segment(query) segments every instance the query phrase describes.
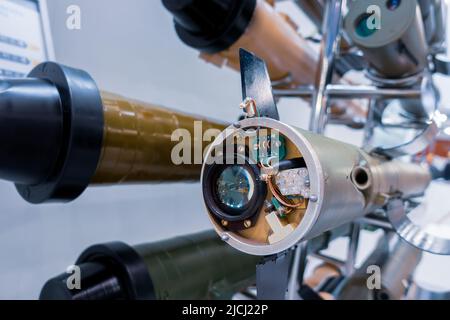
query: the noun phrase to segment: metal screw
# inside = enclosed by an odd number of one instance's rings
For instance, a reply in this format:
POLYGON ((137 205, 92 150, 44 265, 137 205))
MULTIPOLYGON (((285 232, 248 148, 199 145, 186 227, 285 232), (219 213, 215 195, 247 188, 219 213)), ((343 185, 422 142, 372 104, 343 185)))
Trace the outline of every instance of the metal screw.
POLYGON ((310 187, 310 180, 306 180, 305 179, 304 184, 306 187, 310 187))
POLYGON ((310 201, 313 202, 317 202, 318 200, 318 196, 316 195, 311 195, 310 197, 310 201))
POLYGON ((257 114, 256 101, 252 98, 247 97, 240 105, 240 108, 243 109, 247 116, 247 117, 252 118, 256 116, 257 114))
POLYGON ((227 222, 229 221, 224 220, 221 221, 222 226, 226 227, 226 225, 227 227, 229 223, 227 222))
POLYGON ((250 228, 252 226, 252 222, 250 220, 246 220, 244 223, 244 225, 246 228, 250 228))
POLYGON ((227 242, 230 238, 228 234, 225 233, 221 235, 221 240, 227 242))

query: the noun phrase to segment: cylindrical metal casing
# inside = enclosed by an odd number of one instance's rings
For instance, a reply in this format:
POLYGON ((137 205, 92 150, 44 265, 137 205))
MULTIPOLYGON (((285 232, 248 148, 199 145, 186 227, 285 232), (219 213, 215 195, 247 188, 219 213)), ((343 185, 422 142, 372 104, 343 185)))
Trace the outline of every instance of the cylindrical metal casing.
POLYGON ((350 222, 371 212, 374 208, 383 206, 385 202, 385 195, 400 193, 407 196, 423 193, 431 179, 428 169, 418 165, 396 162, 384 161, 369 155, 357 147, 300 129, 295 128, 275 120, 267 118, 244 119, 240 124, 239 129, 233 126, 229 128, 218 137, 208 152, 205 162, 210 164, 212 160, 211 151, 221 146, 226 139, 235 134, 236 130, 244 130, 257 127, 277 131, 293 144, 302 156, 308 169, 310 185, 310 198, 305 212, 298 226, 288 235, 278 242, 272 243, 256 243, 247 239, 240 234, 228 231, 210 214, 210 219, 214 225, 217 232, 228 239, 229 244, 244 252, 257 255, 265 255, 279 253, 293 246, 301 241, 311 239, 329 230, 350 222), (355 169, 362 169, 370 182, 364 188, 359 184, 354 182, 355 169))
POLYGON ((403 240, 399 239, 394 245, 394 246, 388 260, 382 269, 382 294, 384 294, 391 299, 400 299, 404 296, 406 288, 405 285, 411 278, 413 273, 420 262, 423 254, 423 251, 411 245, 403 240))
POLYGON ((367 168, 369 183, 368 189, 365 193, 368 197, 368 206, 366 211, 370 211, 378 207, 383 206, 386 202, 386 195, 391 195, 400 194, 405 198, 409 198, 422 195, 429 185, 432 179, 430 170, 423 166, 417 164, 404 162, 396 160, 388 161, 385 159, 374 157, 367 158, 368 163, 367 168))
POLYGON ((363 52, 371 67, 376 75, 387 78, 402 78, 417 74, 424 70, 427 65, 428 48, 420 9, 416 0, 401 1, 395 9, 389 8, 385 0, 363 0, 349 2, 349 11, 345 19, 345 30, 352 40, 363 52), (371 20, 370 25, 365 25, 367 19, 371 20), (376 11, 367 13, 369 7, 376 11), (380 14, 376 16, 378 9, 380 14), (359 31, 362 27, 364 32, 359 31), (377 27, 377 18, 379 23, 377 27))
POLYGON ((256 283, 256 264, 259 263, 259 258, 241 253, 220 240, 214 231, 207 231, 201 233, 152 244, 139 245, 134 248, 145 261, 155 289, 155 295, 158 300, 191 299, 230 299, 234 294, 256 283))
POLYGON ((447 17, 446 6, 445 2, 441 0, 418 0, 421 9, 426 39, 433 53, 434 52, 439 52, 445 48, 446 36, 446 24, 445 22, 447 17))
POLYGON ((153 105, 128 99, 108 93, 103 92, 102 97, 104 116, 104 135, 101 155, 96 173, 92 180, 93 184, 145 183, 152 182, 197 181, 200 175, 203 150, 210 142, 203 141, 204 132, 215 129, 216 135, 225 128, 225 124, 221 122, 215 122, 202 117, 195 116, 153 105), (177 164, 172 157, 173 148, 183 140, 173 141, 172 136, 177 129, 187 134, 185 143, 190 143, 190 163, 177 164))
POLYGON ((342 283, 335 293, 337 299, 342 300, 400 300, 404 298, 407 287, 404 285, 407 284, 422 258, 422 251, 410 245, 395 235, 391 235, 382 238, 373 252, 356 272, 342 283), (367 284, 376 285, 374 276, 376 271, 380 272, 379 276, 380 288, 369 289, 367 284))

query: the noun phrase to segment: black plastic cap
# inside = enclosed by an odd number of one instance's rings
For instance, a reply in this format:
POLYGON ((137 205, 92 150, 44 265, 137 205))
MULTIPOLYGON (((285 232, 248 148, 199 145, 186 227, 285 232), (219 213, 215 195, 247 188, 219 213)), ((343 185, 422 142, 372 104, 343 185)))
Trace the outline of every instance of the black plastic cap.
MULTIPOLYGON (((48 202, 66 202, 76 199, 87 187, 96 171, 101 152, 104 125, 102 100, 95 82, 86 72, 54 63, 43 63, 35 68, 29 75, 29 82, 35 81, 35 85, 22 86, 22 90, 13 86, 9 89, 14 95, 7 99, 13 101, 13 105, 16 113, 21 113, 22 126, 29 128, 18 133, 12 137, 8 145, 22 148, 23 156, 29 154, 35 156, 36 149, 41 145, 45 146, 37 155, 48 163, 47 167, 34 164, 31 157, 24 165, 29 167, 29 177, 15 180, 17 190, 24 199, 31 203, 38 204, 48 202), (36 85, 39 83, 47 83, 52 89, 36 85), (39 121, 48 115, 48 121, 39 121)), ((15 164, 4 166, 5 170, 18 170, 15 164)))
POLYGON ((38 184, 46 180, 49 174, 54 170, 63 138, 63 112, 59 93, 55 86, 48 81, 33 79, 13 79, 0 81, 0 179, 6 180, 16 183, 32 185, 38 184))
POLYGON ((75 265, 80 268, 80 288, 69 288, 68 283, 73 284, 70 273, 64 273, 47 281, 40 293, 40 300, 155 300, 154 287, 145 262, 133 248, 120 241, 93 246, 84 251, 78 259, 75 265))
POLYGON ((86 263, 76 266, 79 268, 80 282, 77 289, 75 278, 78 271, 71 270, 47 281, 41 291, 39 298, 41 300, 115 300, 126 299, 119 279, 104 265, 100 263, 86 263))
POLYGON ((206 53, 216 53, 225 50, 235 43, 245 32, 253 16, 256 6, 256 0, 163 0, 163 5, 174 15, 175 27, 177 33, 181 40, 189 46, 206 53))

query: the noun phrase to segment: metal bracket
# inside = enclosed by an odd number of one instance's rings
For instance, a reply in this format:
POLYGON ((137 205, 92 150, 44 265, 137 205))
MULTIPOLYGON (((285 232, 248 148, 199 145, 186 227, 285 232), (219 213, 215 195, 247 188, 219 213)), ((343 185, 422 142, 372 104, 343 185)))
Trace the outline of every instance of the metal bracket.
POLYGON ((450 239, 443 238, 430 234, 422 227, 413 223, 407 215, 404 201, 401 199, 392 199, 387 206, 387 216, 390 222, 399 236, 407 242, 420 249, 434 254, 443 255, 450 255, 450 239))
POLYGON ((256 270, 256 274, 257 294, 258 300, 285 300, 287 291, 289 279, 289 270, 291 265, 292 255, 292 249, 278 255, 265 257, 262 262, 257 265, 256 270))
POLYGON ((421 152, 427 148, 433 143, 440 132, 442 125, 443 121, 442 114, 437 110, 433 115, 425 129, 421 132, 413 139, 401 145, 390 148, 376 148, 372 150, 368 150, 370 153, 377 154, 391 158, 395 158, 407 155, 413 155, 417 154, 421 152))

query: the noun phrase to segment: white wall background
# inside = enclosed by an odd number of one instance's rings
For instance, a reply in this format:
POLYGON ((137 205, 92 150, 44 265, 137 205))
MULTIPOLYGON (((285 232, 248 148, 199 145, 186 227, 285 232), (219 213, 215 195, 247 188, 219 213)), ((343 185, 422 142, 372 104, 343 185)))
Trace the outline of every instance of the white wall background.
MULTIPOLYGON (((238 74, 226 69, 221 70, 198 59, 196 52, 183 45, 175 35, 171 18, 158 0, 48 0, 57 60, 62 63, 87 70, 96 80, 101 88, 135 98, 190 112, 230 121, 236 118, 241 97, 240 79, 238 74), (82 29, 77 32, 66 29, 66 8, 72 4, 80 5, 82 12, 82 29)), ((133 244, 147 242, 210 228, 203 209, 199 186, 182 184, 134 187, 116 187, 89 189, 72 204, 33 206, 26 204, 17 194, 11 184, 1 182, 0 190, 0 299, 36 299, 43 284, 49 278, 64 271, 88 245, 113 240, 120 240, 133 244)), ((307 108, 296 100, 281 102, 280 109, 282 118, 294 125, 305 127, 310 116, 307 108)), ((337 138, 359 143, 361 136, 349 134, 349 130, 338 128, 329 132, 337 138)), ((434 261, 430 265, 442 266, 442 260, 434 261)))

